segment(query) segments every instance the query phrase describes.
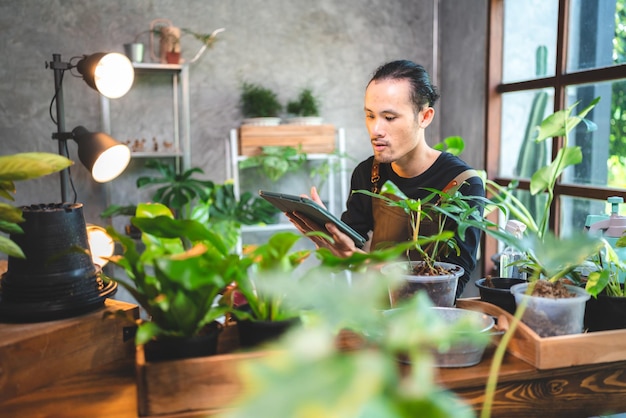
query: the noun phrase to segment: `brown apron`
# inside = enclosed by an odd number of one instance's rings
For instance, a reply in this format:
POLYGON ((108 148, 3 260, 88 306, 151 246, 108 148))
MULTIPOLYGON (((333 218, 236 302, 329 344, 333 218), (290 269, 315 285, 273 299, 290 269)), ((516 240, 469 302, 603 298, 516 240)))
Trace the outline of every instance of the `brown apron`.
MULTIPOLYGON (((395 206, 389 206, 383 199, 372 198, 372 207, 374 224, 370 248, 374 249, 412 240, 409 215, 405 212, 403 208, 395 206)), ((454 192, 468 179, 479 174, 473 169, 469 169, 462 172, 449 182, 442 191, 447 193, 454 192)), ((426 219, 422 219, 420 223, 420 235, 425 236, 435 235, 438 231, 437 220, 426 219)), ((371 178, 372 186, 372 192, 379 193, 379 188, 378 184, 379 178, 379 163, 375 160, 372 167, 372 174, 371 178)), ((388 197, 395 198, 393 195, 388 197)))

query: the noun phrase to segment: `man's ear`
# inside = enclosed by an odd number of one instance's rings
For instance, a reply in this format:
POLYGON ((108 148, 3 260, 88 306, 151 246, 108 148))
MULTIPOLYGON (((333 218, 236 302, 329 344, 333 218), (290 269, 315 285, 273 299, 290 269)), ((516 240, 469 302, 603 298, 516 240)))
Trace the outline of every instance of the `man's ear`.
POLYGON ((434 108, 430 107, 426 107, 420 112, 421 114, 420 128, 425 128, 430 125, 434 118, 435 112, 434 108))

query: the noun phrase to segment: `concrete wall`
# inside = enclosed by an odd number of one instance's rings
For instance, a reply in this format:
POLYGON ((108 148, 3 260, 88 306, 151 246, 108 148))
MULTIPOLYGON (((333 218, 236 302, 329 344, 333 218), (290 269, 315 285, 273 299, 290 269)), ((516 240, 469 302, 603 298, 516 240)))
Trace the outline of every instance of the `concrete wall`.
MULTIPOLYGON (((146 30, 153 19, 168 18, 177 26, 207 33, 219 27, 227 28, 212 49, 190 68, 191 105, 192 165, 202 167, 209 179, 220 182, 226 180, 225 143, 230 129, 238 127, 242 118, 238 106, 240 84, 243 80, 261 83, 275 89, 283 103, 295 96, 301 87, 310 87, 321 96, 324 121, 346 129, 348 149, 358 161, 371 154, 363 119, 363 95, 365 84, 377 66, 389 60, 403 58, 419 62, 432 72, 442 94, 437 121, 430 131, 429 142, 434 143, 449 135, 462 135, 469 144, 464 159, 482 169, 482 152, 484 93, 484 48, 487 0, 347 0, 341 1, 269 0, 185 0, 114 0, 1 0, 0 5, 0 31, 4 40, 0 45, 3 61, 0 71, 0 155, 37 150, 56 152, 57 143, 50 138, 56 128, 48 112, 53 95, 53 73, 44 65, 58 52, 64 59, 99 51, 123 51, 123 44, 132 40, 136 33, 146 30)), ((154 93, 165 88, 163 84, 138 82, 133 91, 132 103, 124 107, 126 132, 131 132, 136 123, 138 135, 166 137, 166 132, 155 115, 154 106, 169 106, 154 93)), ((80 124, 94 131, 101 130, 99 96, 83 82, 67 73, 64 80, 66 123, 68 130, 80 124)), ((85 203, 85 215, 88 222, 102 223, 98 215, 107 203, 105 186, 93 182, 78 162, 71 170, 79 202, 85 203)), ((41 180, 18 183, 18 204, 60 201, 59 177, 55 175, 41 180)), ((112 195, 119 201, 136 192, 130 176, 116 181, 109 187, 112 195)), ((183 56, 189 59, 201 45, 188 35, 182 40, 183 56)), ((70 143, 70 155, 77 162, 76 144, 70 143)), ((122 129, 114 118, 112 130, 122 129)))

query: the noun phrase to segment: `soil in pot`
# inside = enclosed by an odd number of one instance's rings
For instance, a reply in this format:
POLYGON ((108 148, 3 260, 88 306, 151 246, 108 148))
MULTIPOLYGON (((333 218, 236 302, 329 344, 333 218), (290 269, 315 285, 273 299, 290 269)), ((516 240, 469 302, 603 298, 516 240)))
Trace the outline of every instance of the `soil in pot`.
POLYGON ((217 322, 213 322, 205 327, 198 335, 192 337, 180 338, 160 338, 156 340, 149 341, 144 347, 145 360, 149 362, 173 360, 188 358, 201 357, 215 355, 217 351, 218 336, 222 330, 222 325, 217 322))
POLYGON ((525 280, 516 278, 505 278, 486 276, 488 277, 480 279, 475 282, 475 285, 479 290, 480 299, 485 302, 495 305, 512 314, 515 312, 516 306, 515 297, 510 293, 510 288, 514 285, 527 282, 525 280))

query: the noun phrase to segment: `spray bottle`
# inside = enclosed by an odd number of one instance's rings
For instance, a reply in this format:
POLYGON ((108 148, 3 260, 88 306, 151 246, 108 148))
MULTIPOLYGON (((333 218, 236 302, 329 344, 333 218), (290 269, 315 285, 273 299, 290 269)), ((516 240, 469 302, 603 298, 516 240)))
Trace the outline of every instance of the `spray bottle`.
MULTIPOLYGON (((520 271, 520 264, 511 264, 521 260, 525 259, 525 254, 512 246, 507 246, 500 255, 500 272, 499 276, 502 278, 513 278, 526 280, 527 276, 526 272, 520 271)), ((526 228, 526 225, 519 221, 515 220, 508 220, 505 229, 517 239, 522 239, 522 235, 526 228)))

